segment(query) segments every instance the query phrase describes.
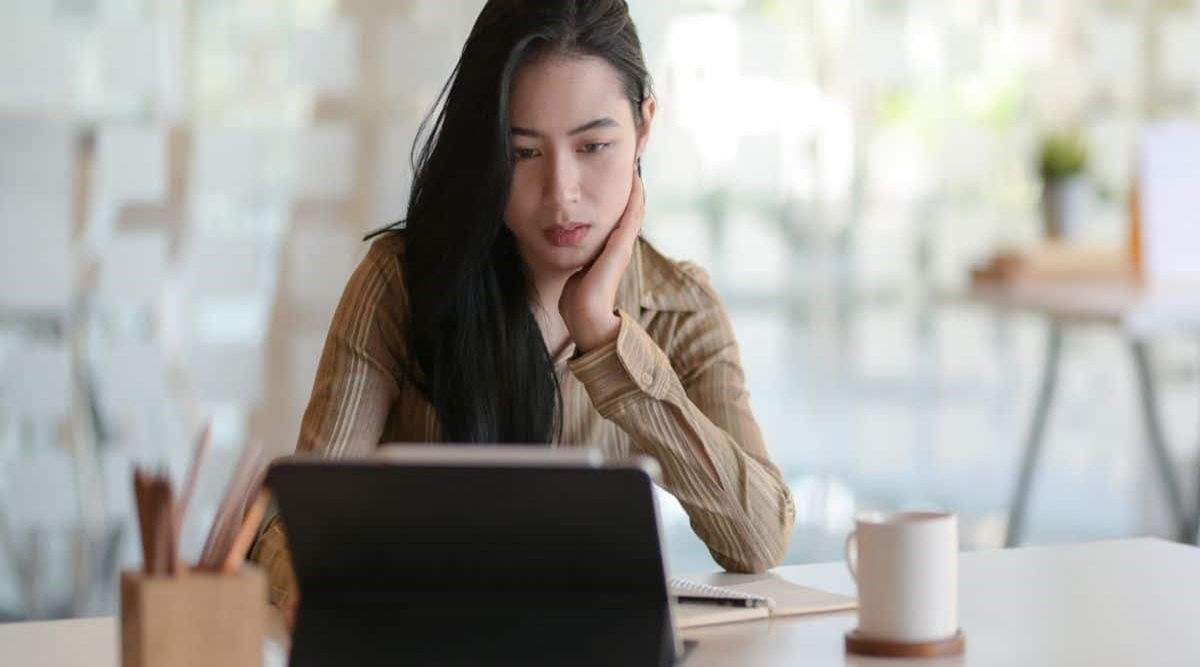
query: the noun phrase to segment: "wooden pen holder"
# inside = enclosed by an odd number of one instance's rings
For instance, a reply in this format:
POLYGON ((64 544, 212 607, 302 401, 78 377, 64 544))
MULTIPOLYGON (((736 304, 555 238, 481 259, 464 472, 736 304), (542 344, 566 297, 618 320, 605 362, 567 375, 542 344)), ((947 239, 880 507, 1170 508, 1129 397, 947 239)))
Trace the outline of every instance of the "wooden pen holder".
POLYGON ((182 576, 150 576, 141 572, 125 571, 121 578, 121 621, 122 667, 261 667, 267 622, 268 596, 265 576, 257 568, 247 565, 236 573, 226 574, 194 571, 182 576))

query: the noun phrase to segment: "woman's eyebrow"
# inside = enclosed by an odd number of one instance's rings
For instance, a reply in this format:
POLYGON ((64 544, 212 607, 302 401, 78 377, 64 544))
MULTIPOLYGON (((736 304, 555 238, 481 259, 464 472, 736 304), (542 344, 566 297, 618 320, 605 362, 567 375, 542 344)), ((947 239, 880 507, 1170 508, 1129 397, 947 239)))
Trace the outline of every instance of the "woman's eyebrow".
MULTIPOLYGON (((568 132, 568 136, 574 135, 594 129, 599 128, 618 127, 619 123, 610 117, 602 117, 588 122, 573 129, 568 132)), ((523 136, 535 138, 543 138, 544 134, 538 130, 514 126, 510 128, 512 136, 523 136)))

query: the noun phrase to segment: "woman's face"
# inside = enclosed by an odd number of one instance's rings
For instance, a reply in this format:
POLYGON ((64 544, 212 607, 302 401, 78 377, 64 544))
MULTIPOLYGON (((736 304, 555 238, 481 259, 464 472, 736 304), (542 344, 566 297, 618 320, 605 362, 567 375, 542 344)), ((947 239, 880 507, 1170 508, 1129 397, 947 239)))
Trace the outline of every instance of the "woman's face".
POLYGON ((635 161, 645 144, 653 111, 652 99, 642 105, 644 121, 640 131, 634 123, 633 110, 616 70, 601 58, 554 56, 534 59, 518 69, 513 78, 510 100, 513 176, 503 220, 516 238, 520 254, 535 276, 569 274, 594 260, 626 207, 635 171, 635 161))

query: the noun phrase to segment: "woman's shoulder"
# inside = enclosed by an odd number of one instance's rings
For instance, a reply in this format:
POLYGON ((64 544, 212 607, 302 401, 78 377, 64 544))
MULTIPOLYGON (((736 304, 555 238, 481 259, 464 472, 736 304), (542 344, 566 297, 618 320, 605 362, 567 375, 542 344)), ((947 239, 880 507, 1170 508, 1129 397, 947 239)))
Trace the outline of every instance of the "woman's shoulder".
POLYGON ((639 265, 643 306, 664 310, 703 310, 720 306, 720 300, 705 269, 694 262, 673 259, 665 255, 651 243, 643 238, 638 239, 639 265))
POLYGON ((405 242, 403 231, 389 231, 368 235, 370 244, 348 280, 342 294, 341 307, 353 310, 369 307, 381 312, 393 313, 397 319, 403 320, 408 306, 408 292, 405 284, 403 262, 405 242))
POLYGON ((364 238, 371 243, 367 256, 377 259, 386 259, 391 258, 402 259, 406 243, 405 239, 406 233, 403 227, 395 226, 390 226, 371 232, 364 238))
POLYGON ((406 243, 404 230, 400 228, 394 229, 387 228, 370 234, 365 238, 371 243, 360 264, 360 268, 382 272, 387 282, 394 287, 402 287, 404 278, 403 263, 406 243))

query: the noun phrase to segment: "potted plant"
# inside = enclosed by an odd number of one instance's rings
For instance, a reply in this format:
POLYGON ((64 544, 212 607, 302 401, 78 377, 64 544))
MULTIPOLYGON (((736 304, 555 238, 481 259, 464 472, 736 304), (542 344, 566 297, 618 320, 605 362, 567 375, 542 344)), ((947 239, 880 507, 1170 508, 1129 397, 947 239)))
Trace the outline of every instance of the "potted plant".
POLYGON ((1052 240, 1069 240, 1080 237, 1087 221, 1089 199, 1091 194, 1090 183, 1086 171, 1088 156, 1087 148, 1079 133, 1053 133, 1042 140, 1039 159, 1039 170, 1042 181, 1042 209, 1046 235, 1052 240))

